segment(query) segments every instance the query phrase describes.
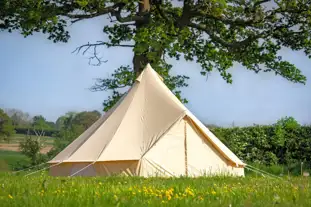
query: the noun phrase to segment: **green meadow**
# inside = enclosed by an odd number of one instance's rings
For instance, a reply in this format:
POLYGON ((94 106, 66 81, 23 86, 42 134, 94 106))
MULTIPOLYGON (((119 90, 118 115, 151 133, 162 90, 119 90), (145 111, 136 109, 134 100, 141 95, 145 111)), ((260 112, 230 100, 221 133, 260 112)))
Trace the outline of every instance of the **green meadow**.
POLYGON ((30 207, 41 206, 47 207, 64 206, 129 206, 208 206, 235 207, 239 206, 258 207, 279 206, 286 207, 311 206, 311 194, 310 179, 302 177, 291 177, 276 178, 248 176, 243 178, 221 177, 177 178, 150 178, 128 177, 117 176, 113 177, 74 177, 70 178, 52 177, 48 176, 44 171, 27 177, 25 174, 4 173, 0 175, 0 200, 1 206, 17 206, 30 207))

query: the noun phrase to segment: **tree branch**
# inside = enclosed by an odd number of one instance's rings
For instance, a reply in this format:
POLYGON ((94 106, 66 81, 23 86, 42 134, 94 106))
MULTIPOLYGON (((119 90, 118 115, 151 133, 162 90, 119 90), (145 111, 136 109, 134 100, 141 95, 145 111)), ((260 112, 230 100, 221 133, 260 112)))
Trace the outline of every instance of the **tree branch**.
POLYGON ((103 62, 105 63, 109 60, 106 60, 102 61, 102 58, 98 57, 97 48, 99 46, 116 47, 134 47, 134 45, 120 44, 116 45, 109 43, 101 41, 97 41, 96 43, 89 43, 80 46, 75 49, 72 53, 80 53, 81 50, 83 50, 82 54, 85 55, 86 52, 93 48, 93 56, 89 57, 89 64, 91 65, 98 66, 103 62), (94 60, 94 58, 97 62, 97 64, 91 64, 92 60, 94 60))
POLYGON ((100 45, 105 45, 109 47, 134 47, 134 45, 130 45, 124 44, 126 45, 122 44, 114 45, 113 44, 101 41, 97 41, 97 43, 89 43, 89 42, 86 44, 80 46, 75 49, 72 53, 77 52, 78 54, 81 50, 82 49, 86 47, 87 49, 83 52, 83 56, 87 50, 91 47, 102 46, 100 45))
MULTIPOLYGON (((257 17, 250 19, 240 19, 242 18, 232 19, 225 18, 222 16, 217 16, 217 17, 208 13, 208 12, 203 11, 202 6, 198 4, 191 10, 191 18, 200 16, 203 17, 210 19, 217 20, 215 21, 220 21, 225 24, 229 25, 244 26, 252 26, 257 23, 261 22, 266 19, 270 17, 276 13, 278 11, 276 10, 272 11, 270 15, 257 19, 255 18, 257 17)), ((265 3, 269 2, 271 0, 262 0, 254 3, 254 5, 250 8, 245 8, 245 11, 252 12, 254 13, 256 8, 262 4, 265 3)))
MULTIPOLYGON (((205 24, 200 24, 192 23, 192 22, 188 24, 188 26, 202 31, 207 33, 211 39, 213 41, 225 47, 230 48, 239 49, 243 47, 248 45, 254 41, 260 38, 266 38, 275 34, 279 31, 282 31, 282 29, 288 29, 292 27, 294 23, 286 25, 284 25, 276 26, 267 30, 260 32, 261 33, 251 35, 245 39, 241 41, 238 41, 228 42, 221 38, 216 35, 210 31, 208 29, 205 24)), ((299 32, 294 32, 295 34, 299 34, 299 32)))
POLYGON ((111 13, 110 11, 111 15, 111 16, 115 16, 118 22, 123 23, 135 21, 144 21, 145 19, 145 17, 143 16, 133 15, 129 15, 125 17, 122 17, 121 14, 122 9, 124 8, 126 4, 124 3, 119 3, 117 9, 118 7, 117 11, 115 10, 114 9, 111 13))
POLYGON ((97 48, 97 46, 93 46, 93 57, 92 55, 89 59, 89 64, 94 66, 98 66, 103 62, 105 63, 109 60, 106 60, 102 61, 102 58, 98 57, 97 48), (96 59, 97 60, 97 64, 91 64, 91 63, 93 59, 96 59))
POLYGON ((117 3, 112 6, 109 6, 100 10, 95 13, 87 14, 61 14, 68 17, 74 19, 76 19, 71 22, 73 23, 86 19, 88 19, 100 16, 107 14, 112 14, 110 15, 116 17, 117 21, 118 21, 121 23, 136 21, 140 21, 145 20, 145 17, 136 15, 137 16, 129 15, 123 18, 121 15, 122 9, 127 5, 124 3, 117 3))
POLYGON ((119 4, 115 4, 115 5, 104 8, 102 10, 95 12, 97 13, 89 14, 63 14, 63 15, 73 19, 77 19, 75 20, 73 20, 72 23, 74 23, 81 20, 86 19, 97 17, 103 15, 108 14, 115 11, 116 8, 118 8, 119 4))
POLYGON ((278 9, 271 10, 266 12, 267 16, 258 17, 254 12, 257 7, 264 3, 266 3, 270 1, 268 0, 262 0, 257 2, 251 7, 253 8, 246 8, 248 12, 254 13, 254 15, 251 19, 244 19, 240 18, 232 19, 226 18, 223 16, 216 16, 212 15, 207 12, 204 11, 200 5, 196 5, 190 12, 190 18, 199 17, 203 17, 209 19, 216 20, 228 25, 239 26, 244 26, 242 27, 248 26, 255 27, 256 25, 255 24, 262 22, 271 18, 275 15, 278 14, 282 14, 283 12, 287 12, 291 14, 299 13, 308 11, 308 8, 302 8, 297 10, 277 8, 278 9))
POLYGON ((258 23, 262 21, 262 19, 258 20, 251 19, 247 20, 239 19, 228 19, 221 17, 217 17, 201 11, 194 11, 192 12, 191 13, 191 17, 202 16, 208 19, 210 19, 223 22, 223 23, 228 25, 228 24, 232 25, 243 26, 250 26, 256 23, 258 23))
POLYGON ((239 48, 247 45, 253 41, 259 38, 267 36, 266 31, 265 31, 256 35, 251 35, 247 38, 241 41, 228 42, 219 37, 212 32, 208 30, 208 28, 203 24, 198 24, 191 22, 187 24, 189 25, 187 26, 206 32, 204 33, 208 34, 213 41, 218 43, 222 45, 223 46, 231 48, 239 48))
MULTIPOLYGON (((90 89, 92 92, 101 91, 106 91, 110 89, 111 89, 111 84, 115 84, 116 83, 112 83, 113 79, 103 79, 97 78, 96 81, 95 85, 90 88, 90 89)), ((130 84, 118 84, 116 87, 116 88, 121 89, 132 85, 130 84)))

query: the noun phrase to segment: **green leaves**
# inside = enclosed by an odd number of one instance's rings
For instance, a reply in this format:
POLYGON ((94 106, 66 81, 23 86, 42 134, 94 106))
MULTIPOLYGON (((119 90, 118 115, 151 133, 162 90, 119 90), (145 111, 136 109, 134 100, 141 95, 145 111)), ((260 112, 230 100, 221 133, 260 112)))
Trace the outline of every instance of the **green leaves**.
POLYGON ((41 143, 38 140, 34 139, 33 140, 31 136, 26 136, 24 141, 22 142, 20 142, 19 146, 21 150, 22 154, 23 154, 30 158, 32 163, 30 164, 35 165, 41 163, 39 162, 43 160, 40 160, 41 157, 40 154, 40 150, 42 147, 41 143))
POLYGON ((130 87, 134 82, 136 77, 131 67, 129 66, 122 66, 120 67, 114 71, 110 78, 103 78, 105 79, 98 78, 96 81, 95 85, 92 87, 91 88, 92 91, 99 91, 116 90, 121 88, 130 87))
POLYGON ((115 89, 116 90, 112 90, 112 95, 107 98, 103 103, 104 109, 102 110, 106 112, 110 109, 117 103, 124 94, 120 92, 115 89))
POLYGON ((218 127, 211 129, 235 154, 247 163, 257 163, 266 165, 281 164, 290 164, 293 162, 298 162, 302 160, 309 162, 311 165, 311 149, 310 145, 311 131, 311 126, 301 126, 293 117, 284 117, 271 126, 264 126, 258 125, 247 127, 219 128, 218 127))
POLYGON ((88 4, 88 1, 86 0, 76 0, 76 2, 81 8, 85 8, 88 4))
POLYGON ((115 24, 112 26, 105 26, 103 30, 103 32, 107 34, 111 45, 116 46, 123 42, 131 41, 133 37, 134 33, 133 28, 132 28, 128 25, 119 24, 115 24))
POLYGON ((9 142, 11 137, 15 134, 14 125, 13 127, 12 121, 8 115, 1 109, 0 110, 0 139, 1 139, 5 140, 9 142))
POLYGON ((35 116, 33 117, 32 126, 34 129, 47 130, 51 129, 51 128, 46 121, 46 120, 43 116, 39 115, 37 116, 35 116))
POLYGON ((31 35, 36 32, 48 33, 48 38, 54 42, 67 42, 70 36, 68 31, 66 31, 67 23, 60 14, 71 11, 71 9, 68 9, 67 4, 59 0, 51 2, 41 0, 37 1, 32 0, 26 1, 18 0, 8 1, 4 0, 6 7, 2 11, 0 8, 0 20, 4 20, 4 24, 2 27, 10 32, 14 30, 19 30, 21 34, 25 37, 31 35))

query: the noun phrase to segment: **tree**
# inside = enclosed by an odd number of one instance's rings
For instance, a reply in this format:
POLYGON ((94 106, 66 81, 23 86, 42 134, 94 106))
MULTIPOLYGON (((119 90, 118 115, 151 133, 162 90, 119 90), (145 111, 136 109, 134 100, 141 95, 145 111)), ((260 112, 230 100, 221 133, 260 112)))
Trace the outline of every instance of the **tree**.
POLYGON ((55 125, 57 126, 55 126, 57 130, 59 130, 64 126, 64 122, 66 118, 65 116, 61 116, 56 120, 55 125))
POLYGON ((84 131, 88 129, 93 123, 99 119, 101 115, 99 111, 93 110, 95 111, 84 111, 79 113, 75 116, 73 120, 73 124, 79 126, 77 125, 81 126, 82 130, 84 131))
POLYGON ((60 134, 63 139, 71 141, 72 140, 76 138, 87 129, 96 121, 100 118, 101 115, 100 112, 93 110, 95 111, 85 111, 77 113, 75 112, 69 112, 65 114, 65 115, 58 118, 57 122, 60 126, 60 134))
POLYGON ((22 153, 29 157, 32 161, 32 165, 35 165, 41 162, 45 159, 43 155, 40 152, 40 151, 44 145, 45 140, 40 139, 45 135, 45 131, 51 129, 51 128, 45 118, 41 115, 38 115, 33 117, 32 122, 32 129, 35 135, 37 135, 33 138, 30 133, 30 129, 28 129, 28 131, 24 141, 20 143, 20 148, 22 153))
POLYGON ((93 111, 85 111, 77 113, 78 112, 68 112, 64 115, 58 118, 56 122, 56 125, 60 131, 60 137, 54 141, 53 146, 53 148, 49 151, 48 156, 52 158, 53 157, 65 148, 69 143, 75 139, 91 126, 91 125, 101 117, 101 113, 95 110, 93 111))
POLYGON ((72 140, 78 136, 77 130, 73 123, 73 121, 75 117, 78 113, 76 112, 67 112, 66 114, 58 118, 58 119, 56 122, 57 125, 60 131, 60 137, 65 140, 67 141, 71 141, 72 140))
POLYGON ((8 115, 11 119, 14 126, 15 127, 29 127, 31 123, 31 119, 29 113, 23 112, 22 110, 11 108, 13 109, 7 109, 5 110, 8 115))
POLYGON ((55 123, 51 121, 46 121, 46 123, 49 129, 56 129, 56 123, 55 123))
POLYGON ((37 165, 45 161, 45 156, 40 153, 40 149, 41 150, 43 145, 40 142, 40 140, 31 138, 31 135, 28 135, 24 138, 26 139, 22 142, 20 142, 19 146, 22 153, 31 159, 31 164, 33 165, 37 165))
POLYGON ((45 135, 45 131, 49 129, 51 129, 51 128, 48 123, 47 123, 45 118, 41 115, 36 115, 38 116, 34 116, 32 121, 32 125, 34 132, 38 138, 39 138, 45 135))
POLYGON ((0 138, 1 138, 8 141, 8 142, 10 141, 10 137, 15 133, 14 128, 12 124, 12 121, 8 115, 1 109, 0 110, 0 138))
POLYGON ((272 72, 290 81, 297 83, 306 83, 306 78, 296 66, 282 59, 278 52, 285 47, 295 51, 302 50, 309 58, 311 51, 311 2, 306 0, 186 0, 182 1, 154 0, 62 0, 47 1, 43 0, 2 0, 0 4, 0 18, 2 22, 0 28, 8 31, 19 30, 25 37, 37 32, 48 34, 48 39, 58 42, 67 42, 70 37, 70 33, 66 30, 68 24, 101 16, 107 16, 112 24, 104 25, 103 32, 108 35, 109 41, 99 41, 79 46, 76 51, 84 53, 89 50, 93 50, 93 54, 90 58, 90 64, 100 65, 104 60, 98 55, 98 48, 102 46, 131 48, 133 52, 133 66, 122 66, 114 71, 111 78, 98 79, 92 90, 109 90, 113 93, 104 103, 104 111, 108 110, 123 94, 119 89, 130 86, 146 64, 150 63, 163 78, 168 87, 184 102, 188 101, 181 98, 179 88, 186 86, 188 77, 180 75, 171 77, 170 72, 172 66, 168 62, 168 57, 177 59, 183 58, 188 61, 196 61, 202 68, 201 74, 207 77, 212 70, 218 70, 222 76, 228 83, 232 83, 232 77, 228 70, 236 62, 257 73, 262 72, 272 72))
POLYGON ((51 123, 46 121, 46 119, 41 115, 37 115, 32 118, 32 129, 36 136, 33 138, 30 133, 29 129, 24 141, 19 144, 22 153, 31 159, 31 164, 33 165, 37 165, 45 161, 46 157, 46 156, 40 153, 40 151, 43 147, 45 143, 44 144, 45 141, 40 138, 45 135, 45 131, 51 129, 51 123))
POLYGON ((50 159, 54 158, 57 154, 61 152, 69 143, 70 142, 62 140, 58 138, 54 140, 52 149, 47 153, 47 157, 50 159))

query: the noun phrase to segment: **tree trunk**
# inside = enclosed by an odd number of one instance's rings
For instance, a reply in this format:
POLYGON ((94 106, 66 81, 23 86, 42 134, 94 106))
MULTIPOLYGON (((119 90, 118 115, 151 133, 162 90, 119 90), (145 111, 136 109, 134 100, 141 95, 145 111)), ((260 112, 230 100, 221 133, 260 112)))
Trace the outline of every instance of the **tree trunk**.
MULTIPOLYGON (((136 30, 138 33, 140 29, 148 25, 148 20, 150 16, 150 0, 142 0, 139 4, 138 11, 138 15, 142 15, 146 17, 144 19, 143 21, 137 21, 135 22, 136 30)), ((146 55, 149 51, 149 47, 148 49, 147 47, 145 53, 139 54, 136 52, 134 52, 133 62, 133 66, 136 77, 139 76, 142 71, 146 65, 147 63, 148 65, 149 61, 146 55)))
MULTIPOLYGON (((154 49, 149 47, 150 48, 146 48, 144 52, 140 53, 134 52, 133 62, 133 66, 135 74, 136 77, 140 75, 140 74, 144 68, 148 63, 153 64, 157 64, 160 62, 165 50, 165 48, 163 48, 155 50, 154 49), (151 58, 153 59, 148 59, 147 55, 150 52, 157 53, 156 57, 151 58)), ((136 27, 136 32, 138 32, 143 28, 149 25, 151 16, 150 11, 151 5, 152 3, 157 4, 155 3, 162 4, 160 3, 155 1, 149 0, 142 0, 139 4, 138 11, 137 15, 140 15, 146 17, 142 20, 134 22, 136 27)), ((158 44, 162 44, 162 40, 158 40, 158 44)), ((135 43, 138 44, 140 43, 135 43)))
POLYGON ((145 54, 140 54, 134 53, 133 61, 133 65, 136 78, 137 77, 138 77, 146 65, 147 64, 149 63, 148 59, 145 54))

